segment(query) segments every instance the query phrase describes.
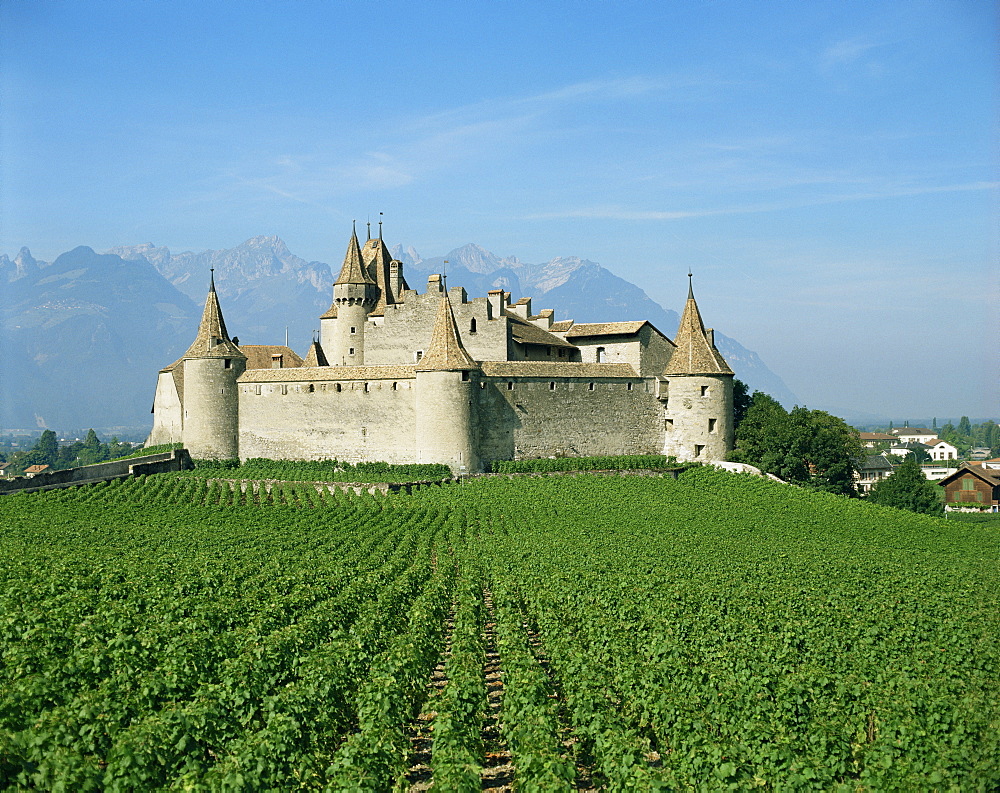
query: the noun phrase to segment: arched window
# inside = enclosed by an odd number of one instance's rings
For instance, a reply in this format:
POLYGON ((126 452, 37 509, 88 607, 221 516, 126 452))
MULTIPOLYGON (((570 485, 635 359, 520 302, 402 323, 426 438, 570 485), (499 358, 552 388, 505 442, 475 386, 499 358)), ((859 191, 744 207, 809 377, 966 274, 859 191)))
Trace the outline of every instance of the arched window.
POLYGON ((477 331, 477 322, 475 318, 471 318, 470 323, 469 330, 470 334, 475 334, 477 331))
POLYGON ((599 364, 605 362, 606 358, 606 347, 597 347, 596 352, 596 360, 599 364))

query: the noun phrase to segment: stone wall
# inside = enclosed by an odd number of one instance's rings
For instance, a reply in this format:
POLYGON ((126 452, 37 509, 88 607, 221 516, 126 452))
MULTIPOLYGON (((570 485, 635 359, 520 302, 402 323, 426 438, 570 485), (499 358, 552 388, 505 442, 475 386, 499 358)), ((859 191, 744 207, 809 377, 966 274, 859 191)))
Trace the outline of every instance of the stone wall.
POLYGON ((353 462, 375 460, 396 463, 415 463, 415 380, 412 367, 322 367, 310 369, 248 371, 240 383, 240 458, 296 459, 301 460, 335 459, 353 462))
POLYGON ((147 442, 149 446, 182 442, 182 408, 172 372, 160 372, 158 376, 153 405, 153 427, 147 442))
POLYGON ((593 377, 581 378, 522 377, 513 378, 484 378, 477 405, 480 416, 478 438, 481 458, 485 461, 539 457, 635 454, 658 454, 662 451, 663 435, 659 420, 662 409, 653 391, 654 383, 644 378, 593 377))
POLYGON ((186 449, 179 449, 174 451, 139 457, 112 461, 39 474, 31 478, 19 477, 8 480, 0 480, 0 494, 15 492, 32 492, 97 482, 112 479, 190 469, 193 465, 186 449))
MULTIPOLYGON (((430 344, 440 299, 440 292, 429 292, 421 295, 408 291, 405 304, 385 307, 385 316, 367 324, 365 330, 365 365, 392 365, 416 363, 416 351, 426 351, 430 344)), ((490 319, 491 313, 487 298, 478 298, 463 303, 464 290, 450 290, 450 299, 456 323, 463 345, 475 360, 506 360, 508 356, 507 342, 508 332, 506 318, 490 319)))

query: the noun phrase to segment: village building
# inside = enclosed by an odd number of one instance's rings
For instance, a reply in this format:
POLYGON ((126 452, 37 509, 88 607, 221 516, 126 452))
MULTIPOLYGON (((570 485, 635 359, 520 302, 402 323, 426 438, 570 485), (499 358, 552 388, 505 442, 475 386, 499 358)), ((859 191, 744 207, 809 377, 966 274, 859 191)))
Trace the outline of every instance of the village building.
POLYGON ((944 488, 946 509, 957 509, 968 508, 997 512, 1000 506, 1000 470, 980 465, 964 464, 956 470, 940 480, 939 484, 944 488))
POLYGON ((400 463, 445 463, 457 471, 481 471, 495 460, 557 456, 668 454, 684 460, 722 461, 733 446, 733 372, 715 346, 713 329, 705 329, 689 278, 688 295, 676 337, 672 341, 647 321, 600 323, 555 322, 551 308, 534 313, 530 297, 511 302, 511 293, 498 289, 471 300, 462 286, 448 287, 443 275, 431 275, 422 294, 408 287, 401 262, 393 260, 380 234, 362 244, 353 233, 336 283, 330 308, 320 318, 320 331, 304 357, 283 346, 242 345, 228 334, 212 278, 196 338, 182 357, 159 372, 153 406, 154 426, 146 445, 182 442, 194 458, 330 459, 400 463))

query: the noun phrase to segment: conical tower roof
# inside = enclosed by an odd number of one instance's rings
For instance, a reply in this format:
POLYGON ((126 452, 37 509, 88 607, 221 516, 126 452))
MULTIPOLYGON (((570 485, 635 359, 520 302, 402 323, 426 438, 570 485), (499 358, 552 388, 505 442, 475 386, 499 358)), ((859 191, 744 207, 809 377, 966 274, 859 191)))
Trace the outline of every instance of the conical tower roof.
POLYGON ((664 371, 664 376, 677 375, 715 375, 719 374, 732 375, 733 371, 707 336, 693 292, 693 287, 689 280, 689 293, 674 342, 676 346, 671 358, 664 371))
POLYGON ((307 367, 330 366, 321 345, 318 341, 313 341, 303 361, 303 366, 307 367))
POLYGON ((369 276, 361 252, 356 230, 354 230, 351 237, 340 273, 334 285, 349 284, 363 284, 374 285, 374 281, 369 276))
POLYGON ((480 368, 461 343, 448 295, 442 295, 434 327, 431 343, 426 353, 415 367, 416 371, 460 371, 480 368))
POLYGON ((182 358, 202 358, 207 357, 230 358, 242 358, 246 357, 229 338, 219 303, 214 282, 214 270, 211 270, 210 285, 202 317, 195 340, 182 358))

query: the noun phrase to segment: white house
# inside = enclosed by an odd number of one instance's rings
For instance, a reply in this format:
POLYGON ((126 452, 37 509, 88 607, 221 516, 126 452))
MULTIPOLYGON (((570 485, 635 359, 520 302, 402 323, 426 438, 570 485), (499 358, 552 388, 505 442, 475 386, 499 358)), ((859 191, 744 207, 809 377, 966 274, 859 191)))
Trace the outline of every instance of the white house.
POLYGON ((938 438, 935 438, 925 442, 929 447, 928 452, 932 460, 938 461, 943 460, 953 460, 958 458, 958 449, 951 444, 938 438))

